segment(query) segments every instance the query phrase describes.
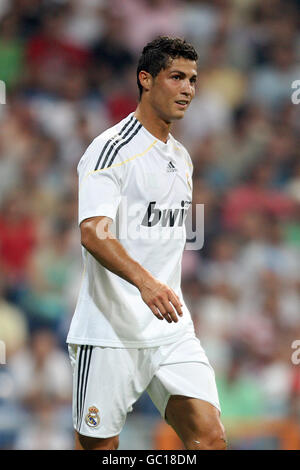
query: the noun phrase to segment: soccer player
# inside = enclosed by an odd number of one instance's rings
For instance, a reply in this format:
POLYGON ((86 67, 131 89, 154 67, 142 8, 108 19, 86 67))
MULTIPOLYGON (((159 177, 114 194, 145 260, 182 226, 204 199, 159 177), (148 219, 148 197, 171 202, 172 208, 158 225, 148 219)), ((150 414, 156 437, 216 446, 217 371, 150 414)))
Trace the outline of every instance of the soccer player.
POLYGON ((204 351, 195 335, 192 319, 183 299, 180 285, 181 275, 181 261, 186 239, 184 220, 192 198, 192 164, 188 152, 170 133, 171 122, 182 119, 194 95, 197 73, 197 54, 192 45, 179 38, 159 37, 144 47, 137 69, 137 81, 140 93, 140 99, 136 111, 94 139, 79 162, 79 220, 84 266, 84 274, 77 304, 67 339, 73 371, 73 418, 76 440, 76 449, 118 449, 118 436, 124 425, 127 414, 142 393, 146 390, 163 417, 174 429, 187 449, 225 449, 224 429, 220 419, 220 409, 214 374, 204 351))

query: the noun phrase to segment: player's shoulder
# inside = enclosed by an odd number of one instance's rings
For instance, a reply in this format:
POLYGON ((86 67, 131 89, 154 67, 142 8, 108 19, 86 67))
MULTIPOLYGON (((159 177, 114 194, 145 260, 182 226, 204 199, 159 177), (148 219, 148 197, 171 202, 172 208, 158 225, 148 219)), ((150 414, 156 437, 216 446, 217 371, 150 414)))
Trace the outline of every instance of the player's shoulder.
POLYGON ((116 138, 121 135, 122 129, 123 129, 125 125, 126 127, 132 122, 133 118, 132 113, 114 125, 104 131, 100 134, 94 138, 94 144, 100 147, 112 139, 116 138))
POLYGON ((110 167, 113 163, 117 163, 120 158, 121 153, 119 151, 122 146, 122 144, 124 137, 131 133, 136 125, 137 122, 132 113, 125 118, 113 126, 107 129, 93 139, 80 160, 78 166, 78 172, 82 168, 88 166, 90 170, 94 170, 95 171, 104 169, 110 167))

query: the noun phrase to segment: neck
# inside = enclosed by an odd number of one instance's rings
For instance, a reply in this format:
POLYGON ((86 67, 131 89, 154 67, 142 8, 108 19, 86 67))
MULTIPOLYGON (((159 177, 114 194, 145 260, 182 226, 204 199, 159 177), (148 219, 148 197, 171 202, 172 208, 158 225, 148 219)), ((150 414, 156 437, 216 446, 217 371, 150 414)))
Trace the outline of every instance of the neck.
POLYGON ((134 114, 136 118, 153 136, 165 143, 167 142, 169 133, 170 131, 171 123, 167 122, 161 118, 149 104, 145 102, 141 101, 138 105, 134 114))

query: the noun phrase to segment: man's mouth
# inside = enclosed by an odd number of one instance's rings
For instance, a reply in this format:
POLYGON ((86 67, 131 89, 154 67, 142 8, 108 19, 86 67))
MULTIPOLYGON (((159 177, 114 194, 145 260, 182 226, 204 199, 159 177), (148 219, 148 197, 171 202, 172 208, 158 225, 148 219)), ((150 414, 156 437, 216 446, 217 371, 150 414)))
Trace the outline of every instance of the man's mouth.
POLYGON ((184 108, 188 106, 189 102, 188 100, 178 100, 174 102, 180 106, 180 107, 184 108))

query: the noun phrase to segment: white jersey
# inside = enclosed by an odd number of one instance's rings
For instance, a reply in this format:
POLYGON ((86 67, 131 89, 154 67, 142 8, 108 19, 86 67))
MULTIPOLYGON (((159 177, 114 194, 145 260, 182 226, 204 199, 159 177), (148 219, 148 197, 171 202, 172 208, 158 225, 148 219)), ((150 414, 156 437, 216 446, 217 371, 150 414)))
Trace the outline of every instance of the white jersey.
POLYGON ((68 343, 131 348, 154 347, 174 342, 188 329, 194 330, 190 314, 182 297, 181 286, 181 262, 186 239, 185 218, 192 199, 192 164, 188 152, 170 134, 166 144, 155 138, 132 114, 94 139, 81 159, 78 166, 79 182, 79 224, 85 219, 96 216, 108 216, 114 221, 111 229, 131 257, 146 269, 156 278, 174 290, 182 302, 183 315, 177 323, 158 320, 142 299, 139 291, 136 287, 102 266, 86 249, 82 248, 84 264, 84 273, 76 308, 67 339, 68 343))

